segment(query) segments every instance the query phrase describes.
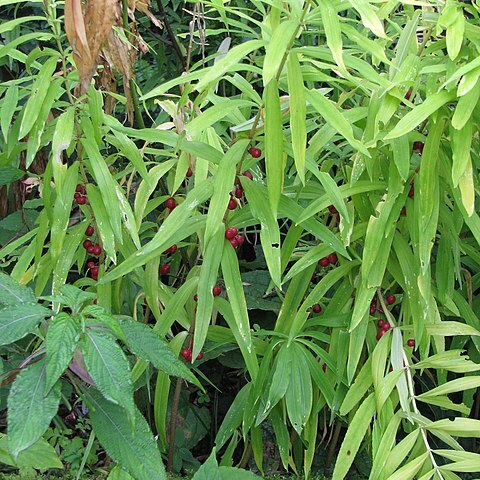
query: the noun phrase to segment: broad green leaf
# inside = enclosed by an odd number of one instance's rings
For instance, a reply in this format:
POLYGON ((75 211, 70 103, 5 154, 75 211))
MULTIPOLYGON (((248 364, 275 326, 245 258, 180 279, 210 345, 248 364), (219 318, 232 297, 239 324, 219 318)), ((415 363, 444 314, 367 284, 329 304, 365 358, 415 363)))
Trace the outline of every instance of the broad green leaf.
MULTIPOLYGON (((42 16, 27 15, 29 16, 21 16, 17 18, 7 21, 2 22, 2 25, 0 25, 0 34, 6 33, 11 31, 23 23, 33 21, 44 21, 47 19, 42 16)), ((8 1, 0 5, 7 5, 13 3, 17 3, 12 1, 8 1)))
POLYGON ((8 428, 8 449, 16 462, 18 454, 38 441, 48 427, 53 417, 57 412, 60 399, 60 384, 58 383, 45 396, 46 374, 45 361, 41 360, 24 368, 16 378, 9 393, 7 414, 8 428))
POLYGON ((34 303, 37 301, 33 291, 29 288, 22 285, 3 272, 0 272, 0 304, 7 306, 14 306, 23 303, 34 303))
POLYGON ((340 448, 333 473, 332 480, 343 480, 346 476, 352 464, 369 426, 375 411, 375 401, 374 394, 370 394, 361 404, 350 423, 346 434, 340 448))
POLYGON ((137 480, 168 480, 163 464, 161 456, 155 441, 146 421, 136 406, 134 410, 135 423, 133 428, 121 407, 104 399, 95 389, 89 389, 86 398, 91 405, 90 416, 94 430, 100 442, 110 457, 137 480))
POLYGON ((284 58, 287 54, 287 49, 294 38, 294 34, 296 33, 298 26, 297 20, 287 20, 275 28, 268 44, 266 47, 266 53, 263 65, 263 84, 265 88, 276 76, 280 74, 279 69, 283 62, 284 58))
POLYGON ((26 469, 33 468, 43 471, 54 469, 62 469, 63 465, 59 458, 53 446, 52 446, 43 438, 41 438, 36 442, 25 450, 20 453, 15 462, 8 452, 8 435, 0 436, 0 463, 26 469))
POLYGON ((287 74, 289 94, 290 124, 292 143, 292 147, 296 169, 301 182, 305 185, 305 156, 307 135, 306 128, 306 105, 305 92, 302 73, 298 57, 295 51, 290 51, 287 61, 287 74))
POLYGON ((428 404, 437 406, 447 411, 457 411, 464 415, 469 415, 471 410, 471 409, 462 403, 455 403, 450 400, 447 396, 437 395, 439 396, 430 396, 422 397, 418 396, 417 399, 422 402, 428 404))
POLYGON ((412 460, 411 460, 390 476, 389 475, 388 480, 409 480, 413 479, 424 463, 430 453, 426 452, 421 455, 412 460))
POLYGON ((58 197, 63 197, 63 186, 67 172, 67 162, 62 162, 62 152, 68 149, 72 140, 74 125, 74 107, 69 107, 65 112, 58 117, 52 141, 52 166, 53 176, 58 197))
POLYGON ((472 372, 480 370, 480 365, 473 362, 466 356, 462 355, 463 351, 461 350, 452 350, 434 355, 433 355, 411 366, 416 369, 430 368, 443 369, 457 373, 463 373, 472 372))
POLYGON ((420 429, 416 428, 404 438, 399 442, 395 446, 391 451, 385 463, 383 472, 381 473, 385 476, 383 478, 392 474, 404 460, 408 454, 414 446, 418 438, 420 433, 420 429))
POLYGON ((0 310, 0 345, 7 345, 16 341, 24 337, 35 329, 42 319, 49 315, 53 312, 35 303, 22 303, 15 305, 10 305, 0 310))
POLYGON ((426 427, 429 430, 437 430, 455 436, 469 438, 480 438, 480 420, 461 417, 457 417, 453 419, 444 419, 433 422, 426 427))
POLYGON ((342 35, 339 17, 333 3, 327 0, 320 0, 319 4, 322 20, 328 46, 331 51, 336 64, 344 71, 347 71, 343 60, 342 51, 342 35))
POLYGON ((357 376, 354 382, 350 387, 343 401, 339 411, 340 415, 343 416, 347 415, 360 401, 364 396, 372 384, 373 380, 372 375, 372 360, 369 356, 357 376))
POLYGON ((403 117, 392 130, 384 138, 384 140, 389 140, 397 138, 406 134, 414 130, 417 126, 440 108, 446 103, 453 100, 455 97, 455 93, 449 91, 443 90, 438 93, 433 94, 427 97, 424 102, 417 106, 403 117))
POLYGON ((480 336, 480 331, 473 327, 469 325, 458 322, 448 321, 443 321, 437 324, 426 325, 426 328, 429 335, 451 336, 462 335, 476 336, 480 336))
POLYGON ((455 111, 453 115, 451 123, 453 127, 458 130, 464 127, 471 117, 474 110, 477 105, 480 98, 480 88, 476 87, 471 89, 469 92, 462 96, 460 98, 456 106, 455 111))
POLYGON ((133 399, 133 387, 130 378, 130 369, 128 361, 122 350, 112 337, 106 334, 94 330, 90 330, 86 333, 84 343, 82 349, 86 366, 89 374, 106 399, 124 408, 127 412, 133 424, 135 417, 135 409, 133 399))
POLYGON ((447 26, 446 33, 446 43, 447 51, 449 56, 452 61, 456 59, 461 49, 464 37, 465 23, 465 19, 463 9, 459 6, 456 8, 454 8, 455 13, 455 17, 454 21, 447 26))
POLYGON ((469 159, 465 170, 459 179, 459 183, 458 186, 461 193, 462 203, 468 216, 472 216, 475 212, 475 190, 473 169, 471 160, 469 159))
POLYGON ((391 143, 394 161, 400 175, 405 182, 408 177, 410 166, 410 147, 407 136, 402 136, 392 140, 391 143))
POLYGON ((349 0, 349 2, 352 6, 360 15, 364 26, 372 31, 372 32, 379 37, 386 37, 381 20, 378 17, 376 13, 376 8, 371 5, 367 0, 349 0))
POLYGON ((65 313, 61 313, 55 316, 49 325, 45 340, 46 350, 46 372, 45 393, 48 393, 69 365, 72 358, 78 341, 80 336, 79 326, 75 318, 65 313))
POLYGON ((470 120, 460 129, 450 128, 450 137, 452 148, 452 160, 453 164, 452 169, 452 181, 455 188, 458 184, 460 179, 467 169, 471 161, 470 152, 472 137, 473 122, 470 120))
POLYGON ((136 480, 129 473, 124 470, 122 470, 118 465, 116 466, 115 466, 113 470, 112 470, 107 478, 107 480, 136 480))
MULTIPOLYGON (((32 88, 31 94, 25 106, 19 132, 18 138, 21 139, 29 133, 36 121, 38 117, 44 100, 50 85, 51 79, 57 65, 57 55, 56 55, 49 58, 42 67, 37 76, 32 88)), ((5 22, 0 28, 0 33, 5 26, 10 23, 10 22, 5 22)), ((12 20, 11 22, 18 21, 25 20, 25 18, 19 18, 21 19, 12 20)))
POLYGON ((120 325, 125 335, 127 344, 130 350, 136 355, 145 360, 150 362, 154 367, 168 374, 183 378, 201 387, 198 381, 188 368, 177 357, 172 351, 167 343, 161 339, 159 335, 152 330, 149 326, 139 322, 127 320, 121 320, 120 325))
POLYGON ((269 202, 274 216, 276 217, 278 210, 278 206, 283 188, 285 159, 284 161, 282 122, 278 85, 276 80, 272 79, 265 88, 264 92, 265 110, 265 159, 268 195, 269 202))

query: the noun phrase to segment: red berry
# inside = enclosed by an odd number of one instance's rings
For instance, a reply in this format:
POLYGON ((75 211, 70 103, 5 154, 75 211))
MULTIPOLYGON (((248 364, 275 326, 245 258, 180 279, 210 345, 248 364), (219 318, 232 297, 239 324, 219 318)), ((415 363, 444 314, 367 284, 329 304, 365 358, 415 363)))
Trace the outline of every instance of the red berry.
POLYGON ((170 197, 165 201, 165 205, 169 210, 173 210, 177 205, 177 203, 174 198, 170 197))
POLYGON ((424 147, 424 142, 418 141, 417 141, 413 143, 413 151, 422 154, 424 147))
POLYGON ((91 269, 95 267, 96 265, 94 261, 90 261, 86 263, 87 267, 87 268, 91 269))
POLYGON ((77 200, 82 196, 81 194, 77 192, 77 193, 74 194, 74 197, 75 201, 79 201, 77 200))
POLYGON ((334 205, 330 205, 328 206, 328 210, 329 210, 331 214, 335 214, 339 212, 337 210, 334 205))
POLYGON ((98 281, 98 274, 93 275, 92 273, 91 278, 96 281, 97 279, 98 281))
POLYGON ((259 158, 261 156, 262 152, 261 150, 255 147, 251 147, 249 150, 250 155, 254 158, 259 158))
POLYGON ((98 276, 99 268, 96 266, 95 266, 90 269, 90 270, 92 277, 94 276, 98 276))
POLYGON ((316 304, 312 306, 312 310, 313 312, 318 314, 319 313, 320 313, 322 309, 320 305, 318 304, 316 304))
POLYGON ((231 210, 235 210, 237 207, 237 202, 232 198, 231 198, 228 203, 228 209, 231 210))
POLYGON ((380 329, 377 334, 376 337, 377 340, 380 340, 381 337, 383 337, 383 335, 388 331, 384 329, 380 329))
POLYGON ((229 241, 234 249, 235 248, 238 246, 238 240, 237 242, 236 238, 232 238, 234 239, 230 239, 229 241))
POLYGON ((388 294, 390 295, 387 295, 385 300, 386 300, 387 305, 393 305, 396 301, 396 297, 392 294, 388 294))
POLYGON ((311 278, 312 283, 314 280, 315 282, 316 276, 316 272, 313 272, 311 278))
POLYGON ((187 178, 188 177, 191 177, 193 174, 193 172, 191 168, 189 167, 186 173, 187 178))
POLYGON ((389 330, 391 327, 389 323, 387 322, 385 322, 385 324, 383 328, 381 329, 385 330, 389 330))
POLYGON ((242 235, 237 235, 234 237, 238 244, 238 245, 242 245, 244 243, 245 239, 246 238, 242 235))
POLYGON ((196 293, 193 298, 196 303, 198 300, 198 296, 196 293))
POLYGON ((239 199, 243 197, 243 190, 240 188, 236 188, 234 196, 239 199))
POLYGON ((94 246, 93 244, 91 245, 90 246, 86 248, 86 250, 89 254, 93 254, 94 250, 94 246))
POLYGON ((89 225, 85 231, 85 235, 88 236, 92 236, 94 233, 94 227, 90 225, 90 227, 89 225))
POLYGON ((229 240, 233 239, 236 235, 237 235, 238 231, 236 228, 232 227, 228 228, 227 228, 225 232, 225 238, 229 240))
POLYGON ((323 372, 326 372, 327 370, 327 365, 324 363, 323 362, 322 368, 323 372))
POLYGON ((170 264, 164 264, 159 267, 159 271, 161 275, 167 275, 170 271, 170 264))
POLYGON ((81 184, 77 184, 76 187, 75 192, 84 195, 86 194, 86 190, 85 186, 81 184))
POLYGON ((404 216, 406 215, 406 207, 402 207, 401 211, 401 215, 404 216))
POLYGON ((384 312, 383 308, 380 304, 377 308, 378 311, 383 314, 384 312))
POLYGON ((245 176, 251 180, 253 180, 253 175, 249 172, 247 171, 243 173, 243 176, 245 176))
POLYGON ((93 302, 94 305, 97 305, 97 299, 94 299, 93 302))
POLYGON ((415 340, 413 339, 408 339, 407 342, 407 346, 409 347, 413 347, 411 348, 415 347, 415 340))
POLYGON ((345 110, 350 110, 351 108, 351 107, 347 105, 343 105, 342 109, 343 108, 345 110))
POLYGON ((196 360, 201 360, 204 356, 204 355, 201 351, 197 356, 196 360))
POLYGON ((173 245, 163 252, 165 254, 173 254, 177 251, 177 247, 175 244, 173 245))
POLYGON ((333 265, 337 263, 338 259, 338 258, 336 253, 333 253, 329 255, 328 256, 329 263, 333 265))
POLYGON ((88 249, 88 248, 92 246, 92 242, 88 239, 83 242, 83 246, 87 251, 88 249))
POLYGON ((77 204, 82 205, 86 204, 87 202, 87 198, 84 196, 80 196, 77 200, 77 204))
POLYGON ((213 296, 219 296, 222 292, 221 286, 215 285, 212 290, 212 291, 213 296))
POLYGON ((370 308, 370 315, 374 315, 376 313, 376 309, 377 309, 376 305, 372 305, 371 303, 370 308))
POLYGON ((181 355, 185 360, 190 361, 192 360, 192 351, 189 349, 184 349, 181 351, 181 355))
POLYGON ((97 245, 94 245, 92 253, 96 256, 100 256, 103 250, 102 249, 100 245, 96 244, 97 245))
POLYGON ((411 198, 415 197, 414 196, 414 187, 413 184, 410 188, 408 195, 411 198))
POLYGON ((377 325, 380 329, 384 329, 387 324, 385 321, 380 319, 379 321, 378 319, 377 325))
POLYGON ((329 259, 328 257, 324 257, 319 260, 318 264, 323 267, 327 267, 330 263, 329 259))
POLYGON ((410 88, 406 93, 404 98, 408 100, 410 99, 412 94, 412 90, 410 88))

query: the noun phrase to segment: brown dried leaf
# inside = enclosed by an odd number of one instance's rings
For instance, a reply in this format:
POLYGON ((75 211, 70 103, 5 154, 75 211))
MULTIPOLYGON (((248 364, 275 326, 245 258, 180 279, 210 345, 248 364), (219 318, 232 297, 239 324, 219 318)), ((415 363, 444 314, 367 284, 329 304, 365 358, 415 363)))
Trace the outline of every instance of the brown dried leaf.
POLYGON ((129 81, 133 76, 133 61, 131 53, 131 47, 121 40, 122 39, 112 31, 111 31, 108 36, 102 50, 103 55, 111 67, 124 75, 129 81))

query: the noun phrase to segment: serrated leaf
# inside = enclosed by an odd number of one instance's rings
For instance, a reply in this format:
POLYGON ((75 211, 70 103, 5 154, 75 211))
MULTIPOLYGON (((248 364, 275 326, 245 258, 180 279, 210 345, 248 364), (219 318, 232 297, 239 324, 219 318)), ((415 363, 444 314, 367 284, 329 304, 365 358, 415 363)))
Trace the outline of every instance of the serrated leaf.
POLYGON ((16 341, 22 338, 33 331, 42 319, 51 314, 52 312, 38 304, 25 304, 13 305, 0 310, 0 345, 6 345, 16 341))
POLYGON ((0 304, 14 306, 23 303, 36 303, 36 297, 31 289, 19 283, 10 276, 0 271, 0 304))
POLYGON ((98 391, 90 389, 87 394, 87 398, 91 406, 90 417, 93 427, 98 439, 110 457, 137 480, 168 480, 160 453, 146 421, 138 409, 134 407, 135 424, 133 429, 122 408, 102 397, 98 391))
POLYGON ((200 383, 182 361, 178 359, 165 341, 147 325, 135 321, 123 320, 120 323, 121 328, 124 332, 129 349, 138 356, 145 360, 150 362, 154 367, 170 375, 184 378, 190 382, 202 388, 200 383))
POLYGON ((45 392, 47 395, 58 379, 68 366, 73 356, 80 334, 78 326, 75 320, 69 315, 65 313, 60 313, 50 322, 46 336, 45 342, 46 346, 46 373, 45 392))
POLYGON ((9 450, 15 461, 20 452, 37 442, 47 429, 53 417, 57 413, 60 397, 60 387, 58 383, 45 396, 46 374, 46 363, 42 360, 22 369, 12 386, 8 398, 8 408, 7 413, 9 446, 9 450))
POLYGON ((110 401, 123 407, 128 413, 132 422, 135 417, 135 409, 133 399, 133 388, 130 376, 130 369, 128 361, 122 350, 111 336, 90 329, 85 336, 85 341, 82 347, 85 362, 89 374, 102 394, 110 401))

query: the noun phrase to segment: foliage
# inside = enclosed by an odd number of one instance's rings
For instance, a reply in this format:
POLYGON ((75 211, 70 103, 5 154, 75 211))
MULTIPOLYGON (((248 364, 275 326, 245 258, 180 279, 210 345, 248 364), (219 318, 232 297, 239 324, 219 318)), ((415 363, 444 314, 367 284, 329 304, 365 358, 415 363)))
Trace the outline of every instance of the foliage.
POLYGON ((328 425, 335 437, 323 462, 327 471, 336 452, 333 480, 346 478, 358 453, 371 458, 370 479, 452 479, 479 470, 480 454, 474 450, 478 431, 480 328, 478 297, 480 222, 475 206, 479 158, 479 7, 475 2, 307 1, 168 2, 156 4, 173 50, 148 51, 145 42, 157 46, 159 21, 145 3, 90 0, 88 9, 78 0, 33 4, 30 16, 18 0, 0 0, 13 16, 1 25, 0 61, 12 77, 0 83, 0 167, 4 189, 26 172, 33 203, 0 221, 2 284, 0 323, 2 355, 8 363, 20 351, 27 358, 4 372, 8 393, 8 450, 14 462, 42 437, 56 414, 63 390, 72 384, 80 401, 89 407, 93 433, 116 463, 110 477, 166 478, 160 453, 167 453, 167 468, 189 463, 191 452, 178 462, 178 453, 194 446, 177 438, 176 419, 198 414, 195 408, 181 416, 182 379, 171 388, 170 375, 182 377, 200 389, 209 384, 203 364, 239 351, 243 381, 219 429, 210 432, 221 461, 213 453, 196 474, 197 478, 250 477, 254 474, 230 469, 247 464, 250 449, 260 474, 264 473, 265 428, 272 431, 283 468, 309 477, 317 462, 322 425, 328 425), (144 416, 137 405, 141 391, 148 397, 144 416), (182 72, 164 68, 176 62, 182 72))

